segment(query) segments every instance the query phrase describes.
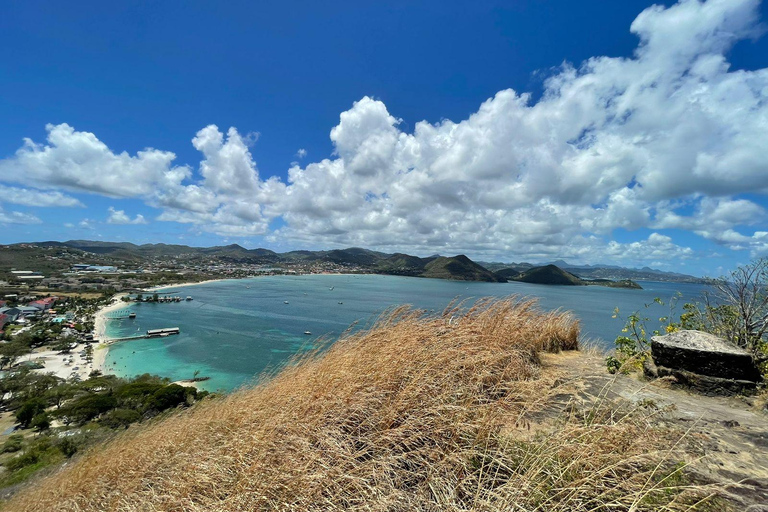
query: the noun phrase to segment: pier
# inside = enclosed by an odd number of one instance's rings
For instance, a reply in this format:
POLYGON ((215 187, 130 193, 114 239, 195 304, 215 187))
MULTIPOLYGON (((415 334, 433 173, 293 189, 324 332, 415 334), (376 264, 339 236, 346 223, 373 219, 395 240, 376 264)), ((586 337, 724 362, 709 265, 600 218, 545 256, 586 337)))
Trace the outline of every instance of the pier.
POLYGON ((155 329, 146 330, 146 334, 142 334, 130 336, 115 338, 110 338, 109 342, 127 341, 132 340, 145 339, 163 337, 180 334, 180 328, 176 327, 171 328, 155 329))
POLYGON ((148 330, 145 337, 149 338, 156 337, 163 337, 171 335, 175 335, 180 333, 180 330, 177 326, 173 328, 168 328, 148 330))
POLYGON ((105 318, 109 320, 116 320, 130 318, 136 318, 136 313, 128 310, 119 310, 109 315, 105 315, 105 318))

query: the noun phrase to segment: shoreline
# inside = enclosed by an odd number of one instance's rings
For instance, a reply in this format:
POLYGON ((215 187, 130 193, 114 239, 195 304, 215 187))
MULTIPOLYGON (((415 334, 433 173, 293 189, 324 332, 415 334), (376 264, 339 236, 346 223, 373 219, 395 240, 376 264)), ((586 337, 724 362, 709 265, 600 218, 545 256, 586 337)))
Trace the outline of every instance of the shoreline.
POLYGON ((99 342, 93 349, 93 356, 90 371, 99 370, 102 374, 106 373, 106 359, 112 339, 106 334, 106 330, 108 318, 105 316, 110 312, 115 311, 128 306, 119 299, 125 294, 120 293, 113 296, 110 303, 104 306, 97 311, 94 316, 94 328, 93 332, 94 336, 99 342))
POLYGON ((247 279, 251 279, 257 276, 250 276, 252 277, 229 278, 225 278, 211 279, 202 281, 194 282, 185 282, 166 285, 157 286, 145 289, 142 293, 146 293, 155 292, 177 287, 184 287, 193 286, 217 282, 226 281, 230 281, 247 279))
POLYGON ((313 276, 326 275, 331 276, 354 275, 375 275, 373 274, 349 273, 336 273, 322 272, 310 273, 293 274, 263 275, 258 275, 243 277, 220 278, 194 282, 185 282, 166 285, 157 286, 145 289, 142 293, 148 293, 160 291, 178 287, 187 287, 201 285, 211 283, 229 281, 236 281, 263 278, 266 277, 288 277, 313 276))

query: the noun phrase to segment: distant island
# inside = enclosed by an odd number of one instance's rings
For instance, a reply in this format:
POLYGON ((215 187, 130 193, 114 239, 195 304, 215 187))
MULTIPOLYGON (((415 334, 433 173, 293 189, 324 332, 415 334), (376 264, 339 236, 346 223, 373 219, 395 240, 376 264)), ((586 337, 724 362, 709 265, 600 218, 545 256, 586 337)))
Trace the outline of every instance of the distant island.
POLYGON ((154 286, 214 279, 250 277, 260 275, 331 273, 367 273, 464 281, 501 282, 511 281, 553 285, 593 285, 628 288, 640 288, 635 279, 675 282, 707 282, 697 277, 647 268, 631 269, 609 265, 575 266, 560 260, 546 264, 483 262, 475 262, 465 255, 420 257, 401 253, 390 254, 362 248, 337 249, 322 251, 299 250, 279 253, 264 248, 248 249, 236 244, 211 247, 192 247, 184 245, 154 244, 137 245, 132 243, 78 240, 64 242, 52 241, 15 244, 0 246, 0 287, 13 294, 13 287, 33 286, 37 289, 82 291, 86 290, 111 291, 141 290, 154 286))
POLYGON ((580 286, 593 285, 621 288, 642 289, 640 285, 634 281, 629 279, 614 281, 606 279, 584 279, 579 277, 552 264, 543 266, 535 267, 522 272, 518 272, 513 269, 503 269, 495 273, 500 277, 504 277, 508 280, 535 284, 580 286))

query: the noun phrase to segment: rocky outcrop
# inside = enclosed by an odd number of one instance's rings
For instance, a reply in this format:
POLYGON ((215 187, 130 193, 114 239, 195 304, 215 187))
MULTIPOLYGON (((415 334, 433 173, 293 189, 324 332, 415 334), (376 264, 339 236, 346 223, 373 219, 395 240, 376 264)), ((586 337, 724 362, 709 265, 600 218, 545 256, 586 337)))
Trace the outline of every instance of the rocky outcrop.
POLYGON ((653 336, 651 346, 652 359, 646 366, 646 373, 652 376, 672 376, 682 383, 687 384, 713 394, 741 392, 755 388, 761 377, 750 353, 729 343, 718 337, 705 332, 690 330, 683 330, 662 336, 653 336))

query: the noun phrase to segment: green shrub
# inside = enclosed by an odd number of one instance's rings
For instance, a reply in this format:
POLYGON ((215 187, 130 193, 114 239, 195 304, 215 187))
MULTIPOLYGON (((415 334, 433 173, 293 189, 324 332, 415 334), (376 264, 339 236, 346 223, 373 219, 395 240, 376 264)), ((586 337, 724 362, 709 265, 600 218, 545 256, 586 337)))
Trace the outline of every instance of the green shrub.
POLYGON ((19 451, 23 447, 24 439, 22 434, 12 434, 3 444, 0 448, 0 453, 13 453, 19 451))

